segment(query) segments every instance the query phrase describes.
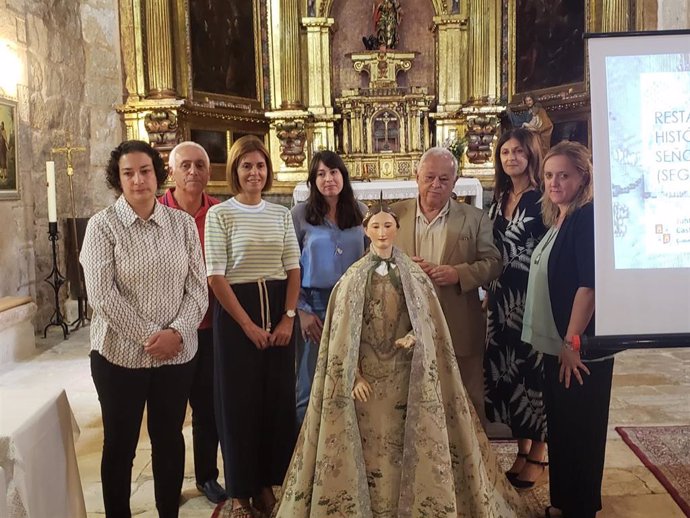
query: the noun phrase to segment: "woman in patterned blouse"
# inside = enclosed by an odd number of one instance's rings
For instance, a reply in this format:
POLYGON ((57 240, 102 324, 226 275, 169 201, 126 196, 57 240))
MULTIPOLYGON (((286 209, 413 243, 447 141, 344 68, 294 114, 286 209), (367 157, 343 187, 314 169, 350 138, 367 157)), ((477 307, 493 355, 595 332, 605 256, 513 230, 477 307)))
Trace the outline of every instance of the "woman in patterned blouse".
POLYGON ((150 438, 156 505, 160 518, 177 518, 183 477, 185 447, 182 431, 197 349, 197 330, 208 304, 208 292, 200 243, 193 219, 184 212, 166 207, 156 202, 156 191, 168 176, 159 153, 143 141, 126 141, 113 150, 106 169, 107 183, 120 195, 115 203, 93 216, 88 224, 80 257, 93 314, 91 328, 91 370, 101 406, 104 437, 101 472, 105 512, 108 517, 130 517, 131 512, 129 504, 132 468, 145 405, 147 410, 147 427, 150 438))
POLYGON ((214 311, 214 349, 217 423, 223 456, 227 491, 232 500, 230 514, 234 518, 252 518, 256 514, 250 503, 269 516, 276 501, 271 487, 282 483, 295 444, 295 385, 294 326, 300 284, 299 249, 290 212, 286 207, 262 200, 262 193, 271 188, 273 175, 269 154, 261 141, 252 135, 236 140, 229 153, 227 167, 228 184, 235 196, 211 208, 207 214, 205 230, 205 252, 208 280, 218 302, 214 311))
POLYGON ((522 322, 531 254, 546 231, 542 221, 538 175, 541 158, 539 142, 536 136, 528 130, 520 128, 502 134, 496 147, 494 199, 489 212, 493 224, 495 245, 502 253, 503 269, 500 277, 491 283, 488 290, 487 345, 484 361, 485 383, 485 408, 488 421, 507 424, 518 441, 518 455, 507 475, 514 486, 524 489, 533 487, 537 478, 544 472, 543 458, 545 454, 546 419, 542 395, 542 355, 521 340, 522 322))

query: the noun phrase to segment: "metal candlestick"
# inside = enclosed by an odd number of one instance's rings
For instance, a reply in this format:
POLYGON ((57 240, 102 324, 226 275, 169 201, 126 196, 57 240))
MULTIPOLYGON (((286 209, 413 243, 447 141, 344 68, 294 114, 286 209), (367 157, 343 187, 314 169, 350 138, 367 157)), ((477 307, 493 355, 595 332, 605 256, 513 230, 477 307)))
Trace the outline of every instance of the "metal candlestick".
POLYGON ((81 267, 79 263, 79 256, 80 252, 79 239, 77 230, 75 200, 73 182, 74 171, 72 159, 72 153, 85 151, 85 147, 72 147, 70 141, 69 134, 67 134, 66 143, 64 147, 53 148, 51 152, 60 154, 64 153, 66 157, 67 173, 69 184, 71 211, 72 220, 71 223, 73 239, 73 247, 76 260, 77 276, 79 284, 79 294, 84 296, 79 296, 77 300, 78 308, 78 316, 70 325, 73 331, 87 324, 90 320, 87 315, 87 298, 84 279, 81 267))
POLYGON ((51 272, 44 280, 54 289, 54 300, 55 308, 49 323, 44 329, 44 338, 46 338, 48 328, 52 326, 57 326, 62 328, 64 338, 67 339, 69 334, 68 327, 61 312, 59 302, 59 293, 60 287, 65 283, 65 278, 60 272, 58 268, 57 257, 57 241, 59 237, 57 222, 49 222, 49 237, 52 247, 52 259, 53 263, 51 272))

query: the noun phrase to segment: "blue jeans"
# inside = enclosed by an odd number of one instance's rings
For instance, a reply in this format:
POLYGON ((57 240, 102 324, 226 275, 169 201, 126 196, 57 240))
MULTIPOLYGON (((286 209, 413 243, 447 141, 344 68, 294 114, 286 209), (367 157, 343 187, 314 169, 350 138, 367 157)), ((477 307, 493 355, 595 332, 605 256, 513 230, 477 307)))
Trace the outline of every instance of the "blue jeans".
MULTIPOLYGON (((319 345, 310 340, 305 340, 302 336, 300 327, 298 326, 296 346, 296 408, 298 429, 301 428, 308 406, 319 350, 319 345)), ((323 321, 325 317, 327 306, 331 291, 331 289, 319 289, 303 288, 303 291, 306 295, 306 302, 311 306, 314 313, 323 321)))

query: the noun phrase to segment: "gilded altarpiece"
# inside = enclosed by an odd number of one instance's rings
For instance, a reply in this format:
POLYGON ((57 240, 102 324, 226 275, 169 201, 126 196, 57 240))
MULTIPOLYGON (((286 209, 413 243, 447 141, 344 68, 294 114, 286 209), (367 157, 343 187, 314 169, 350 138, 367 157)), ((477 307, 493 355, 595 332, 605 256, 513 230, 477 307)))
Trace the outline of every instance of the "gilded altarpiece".
POLYGON ((228 192, 225 176, 225 161, 229 148, 236 139, 247 134, 257 135, 268 143, 269 123, 265 115, 265 106, 270 100, 270 92, 264 83, 268 61, 268 34, 266 24, 266 1, 226 2, 219 0, 120 0, 120 29, 126 101, 115 109, 123 115, 128 138, 147 140, 166 158, 170 151, 181 140, 194 140, 205 147, 211 159, 210 193, 223 194, 228 192))
POLYGON ((384 179, 407 178, 413 175, 422 152, 430 146, 429 112, 434 99, 434 95, 429 95, 426 88, 400 86, 397 78, 399 74, 411 68, 415 57, 415 53, 380 50, 350 54, 354 70, 369 76, 370 81, 367 87, 354 90, 344 90, 334 103, 341 116, 340 135, 343 158, 349 166, 354 177, 365 179, 380 178, 384 179))
MULTIPOLYGON (((384 48, 365 50, 361 40, 372 33, 371 10, 355 2, 341 3, 328 0, 314 3, 313 14, 317 16, 333 16, 338 31, 333 38, 333 76, 336 131, 338 148, 355 177, 367 179, 387 179, 411 177, 423 152, 433 144, 441 144, 458 134, 466 118, 459 110, 469 99, 467 63, 472 59, 467 53, 470 36, 486 25, 482 20, 475 28, 469 24, 470 8, 467 2, 445 1, 412 2, 400 1, 403 17, 398 27, 399 45, 394 49, 384 48)), ((482 77, 492 75, 488 68, 495 65, 496 61, 481 59, 478 68, 487 68, 482 77)), ((500 10, 494 13, 494 21, 500 20, 500 10)))
MULTIPOLYGON (((400 0, 403 15, 397 28, 400 44, 395 48, 366 50, 361 40, 373 32, 370 4, 329 0, 246 0, 238 3, 221 0, 120 0, 120 25, 123 60, 125 100, 118 108, 127 127, 127 137, 147 139, 165 155, 180 139, 194 139, 206 146, 213 160, 212 192, 227 193, 223 162, 233 141, 245 134, 257 134, 267 142, 278 178, 274 190, 287 192, 306 176, 310 156, 323 147, 341 152, 352 167, 353 176, 367 178, 399 178, 413 176, 419 156, 429 146, 459 142, 466 146, 460 160, 462 173, 492 183, 494 147, 500 129, 499 116, 509 102, 519 110, 525 93, 517 76, 525 71, 516 58, 518 32, 539 38, 538 27, 529 27, 530 0, 509 1, 505 0, 400 0)), ((572 82, 535 88, 537 99, 566 131, 581 132, 588 119, 587 76, 572 82)), ((582 0, 581 15, 584 32, 623 30, 635 27, 633 0, 582 0)), ((569 17, 580 16, 576 3, 552 0, 554 12, 567 7, 569 17)), ((530 41, 520 43, 529 49, 530 41)))
POLYGON ((534 0, 504 0, 504 53, 503 58, 504 96, 510 99, 509 106, 518 113, 527 109, 524 103, 525 94, 530 94, 545 108, 554 125, 551 146, 562 140, 574 140, 591 146, 589 87, 587 68, 585 33, 604 32, 626 32, 637 28, 642 3, 635 0, 582 0, 576 1, 550 0, 545 8, 543 2, 534 0))

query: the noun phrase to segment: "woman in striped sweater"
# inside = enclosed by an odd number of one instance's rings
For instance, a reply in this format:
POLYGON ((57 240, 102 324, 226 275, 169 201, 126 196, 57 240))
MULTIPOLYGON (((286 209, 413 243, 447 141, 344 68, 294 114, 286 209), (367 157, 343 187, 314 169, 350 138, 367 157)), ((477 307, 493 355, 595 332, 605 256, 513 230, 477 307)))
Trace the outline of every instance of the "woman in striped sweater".
POLYGON ((299 249, 290 213, 287 208, 262 200, 262 193, 270 189, 273 175, 270 157, 262 142, 255 136, 246 136, 237 140, 230 150, 227 165, 227 178, 234 197, 211 208, 207 216, 205 232, 205 255, 209 283, 219 303, 214 312, 214 350, 217 423, 224 462, 226 486, 231 500, 233 518, 254 518, 257 510, 269 515, 276 502, 271 487, 281 484, 293 450, 295 438, 294 319, 300 287, 299 249))

